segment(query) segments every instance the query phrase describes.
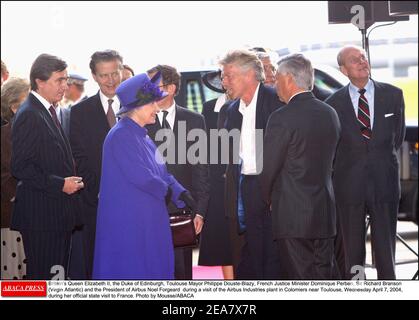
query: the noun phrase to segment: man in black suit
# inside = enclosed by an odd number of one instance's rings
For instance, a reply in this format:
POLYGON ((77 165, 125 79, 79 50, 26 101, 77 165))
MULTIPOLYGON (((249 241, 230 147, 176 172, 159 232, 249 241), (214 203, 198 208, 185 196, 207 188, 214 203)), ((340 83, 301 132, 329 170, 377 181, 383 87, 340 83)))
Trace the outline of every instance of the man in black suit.
POLYGON ((42 53, 34 62, 30 72, 31 92, 18 111, 12 129, 12 173, 18 180, 12 223, 12 228, 22 233, 27 261, 27 278, 32 279, 49 279, 59 271, 58 278, 63 280, 66 275, 70 248, 71 232, 78 221, 77 217, 80 209, 76 192, 84 186, 81 177, 75 176, 75 170, 70 145, 59 122, 56 114, 55 107, 62 97, 67 87, 67 64, 57 57, 42 53))
POLYGON ((85 258, 87 267, 87 278, 90 279, 92 274, 96 224, 97 210, 102 158, 102 149, 104 140, 111 127, 116 123, 116 119, 115 114, 119 111, 120 103, 114 92, 121 82, 122 76, 122 66, 123 60, 119 53, 113 50, 97 51, 91 56, 90 67, 94 80, 98 83, 100 90, 96 95, 90 97, 71 107, 70 128, 70 141, 78 173, 83 176, 86 188, 82 191, 84 224, 83 233, 85 258))
MULTIPOLYGON (((182 154, 181 144, 186 145, 185 153, 196 141, 187 141, 187 135, 194 129, 200 129, 202 133, 206 132, 205 122, 203 116, 187 109, 176 104, 174 98, 180 90, 180 75, 175 68, 165 65, 158 65, 148 71, 149 76, 153 77, 157 72, 161 73, 162 78, 160 86, 162 90, 168 93, 167 97, 157 103, 161 110, 158 114, 158 121, 153 125, 147 125, 148 133, 151 139, 159 146, 164 142, 157 139, 157 133, 160 128, 169 129, 173 131, 173 140, 167 142, 167 169, 191 194, 196 203, 195 209, 196 215, 194 219, 196 233, 199 234, 202 229, 209 199, 209 171, 205 154, 202 162, 193 163, 187 154, 182 154), (174 148, 173 159, 170 155, 170 147, 174 148)), ((175 279, 192 279, 192 248, 175 248, 175 279)), ((169 214, 179 210, 171 202, 168 206, 169 214)), ((206 147, 206 141, 201 141, 202 146, 206 147)))
POLYGON ((391 85, 375 81, 370 79, 370 67, 363 49, 355 46, 347 46, 340 51, 337 58, 341 72, 349 78, 350 84, 339 90, 325 101, 337 111, 342 127, 342 137, 337 150, 333 179, 336 197, 338 218, 340 222, 340 230, 343 240, 343 248, 345 256, 345 269, 342 276, 350 279, 359 273, 357 266, 365 266, 365 218, 368 213, 370 217, 372 242, 378 279, 395 279, 395 247, 398 206, 400 195, 399 166, 397 152, 403 141, 405 132, 403 91, 391 85))
POLYGON ((282 105, 273 88, 263 85, 265 78, 262 64, 255 53, 245 50, 236 50, 227 54, 220 62, 222 69, 223 86, 231 98, 236 100, 232 102, 225 113, 226 117, 224 127, 231 135, 229 150, 229 162, 226 172, 226 213, 230 221, 230 232, 233 243, 240 245, 240 241, 233 241, 240 235, 244 235, 244 246, 233 246, 234 275, 236 279, 278 279, 278 258, 274 248, 272 233, 272 227, 269 208, 263 200, 257 178, 261 170, 261 163, 257 163, 257 154, 261 152, 260 148, 263 143, 263 133, 271 113, 282 105))
POLYGON ((267 125, 263 153, 263 170, 259 180, 264 198, 272 207, 273 234, 280 259, 280 279, 331 279, 334 262, 334 238, 336 234, 336 214, 334 194, 332 183, 332 167, 340 132, 340 124, 336 112, 328 105, 315 98, 312 91, 314 76, 313 69, 310 61, 300 54, 292 54, 282 59, 278 64, 278 70, 276 74, 276 86, 279 97, 288 104, 272 114, 267 125))

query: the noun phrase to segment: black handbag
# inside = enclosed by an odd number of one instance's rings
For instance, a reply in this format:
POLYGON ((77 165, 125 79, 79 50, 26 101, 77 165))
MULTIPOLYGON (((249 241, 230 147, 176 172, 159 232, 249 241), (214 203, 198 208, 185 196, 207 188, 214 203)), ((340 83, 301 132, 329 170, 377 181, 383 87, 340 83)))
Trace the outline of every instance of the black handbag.
POLYGON ((187 210, 181 210, 181 211, 170 214, 170 225, 172 233, 173 242, 174 248, 190 247, 194 247, 198 244, 198 240, 195 229, 194 222, 194 215, 191 211, 187 210))

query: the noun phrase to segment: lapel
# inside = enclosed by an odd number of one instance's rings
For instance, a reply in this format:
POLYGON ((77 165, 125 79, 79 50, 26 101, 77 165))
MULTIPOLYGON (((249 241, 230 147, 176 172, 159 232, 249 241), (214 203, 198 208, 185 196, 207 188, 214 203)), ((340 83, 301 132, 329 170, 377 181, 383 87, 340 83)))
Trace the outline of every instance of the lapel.
POLYGON ((99 92, 94 96, 94 100, 92 105, 93 109, 92 111, 96 114, 92 119, 96 119, 97 122, 103 130, 107 133, 110 129, 110 127, 101 101, 99 92))
POLYGON ((185 114, 183 108, 176 104, 175 107, 175 116, 174 123, 173 132, 176 138, 178 135, 178 122, 181 121, 186 121, 185 114))
POLYGON ((357 119, 349 92, 349 83, 343 90, 343 97, 342 102, 343 100, 342 108, 341 113, 342 111, 342 118, 345 119, 342 124, 344 124, 348 126, 349 132, 353 133, 353 134, 357 139, 358 141, 363 143, 365 142, 363 137, 361 133, 360 126, 358 123, 358 119, 357 119))
POLYGON ((241 131, 241 129, 243 117, 239 110, 240 102, 240 100, 238 99, 231 104, 230 109, 231 110, 229 115, 231 120, 231 127, 228 129, 232 129, 235 128, 241 131))
POLYGON ((63 143, 65 142, 63 136, 61 132, 62 130, 59 129, 54 122, 50 113, 44 106, 36 97, 31 94, 32 101, 32 105, 33 105, 35 109, 37 109, 46 123, 48 128, 53 134, 57 139, 63 143))
POLYGON ((386 100, 385 91, 382 87, 380 83, 373 80, 372 79, 374 86, 374 123, 371 138, 370 143, 376 140, 382 130, 384 118, 384 115, 386 112, 385 108, 386 104, 386 100))
POLYGON ((37 109, 41 116, 44 120, 49 130, 55 137, 66 156, 67 159, 72 159, 71 147, 69 143, 61 126, 58 128, 54 122, 50 113, 44 106, 36 97, 31 94, 32 104, 36 110, 37 109))
POLYGON ((263 129, 265 128, 264 123, 264 111, 265 89, 262 83, 261 83, 259 87, 259 90, 257 98, 256 107, 256 116, 255 123, 256 129, 263 129))

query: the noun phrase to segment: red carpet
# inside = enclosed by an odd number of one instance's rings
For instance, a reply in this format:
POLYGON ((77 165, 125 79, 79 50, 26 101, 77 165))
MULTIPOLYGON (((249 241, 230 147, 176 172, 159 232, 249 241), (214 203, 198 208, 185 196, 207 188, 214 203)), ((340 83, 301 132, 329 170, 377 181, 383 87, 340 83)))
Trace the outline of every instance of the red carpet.
POLYGON ((223 279, 222 268, 219 266, 211 266, 213 267, 205 266, 193 266, 193 279, 199 280, 214 279, 222 280, 223 279))

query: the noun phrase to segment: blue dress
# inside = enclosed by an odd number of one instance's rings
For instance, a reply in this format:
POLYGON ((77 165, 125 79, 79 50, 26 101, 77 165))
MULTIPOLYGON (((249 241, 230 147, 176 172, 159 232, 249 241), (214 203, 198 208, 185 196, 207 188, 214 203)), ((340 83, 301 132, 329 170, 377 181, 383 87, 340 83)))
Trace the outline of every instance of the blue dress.
POLYGON ((123 118, 111 130, 104 141, 101 180, 98 210, 93 275, 93 279, 174 279, 174 253, 168 214, 165 202, 165 196, 170 185, 172 192, 172 201, 179 207, 184 207, 184 202, 177 200, 180 193, 186 190, 167 172, 165 164, 156 160, 156 147, 152 140, 147 136, 147 130, 139 125, 129 118, 123 118))

